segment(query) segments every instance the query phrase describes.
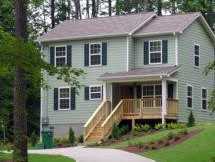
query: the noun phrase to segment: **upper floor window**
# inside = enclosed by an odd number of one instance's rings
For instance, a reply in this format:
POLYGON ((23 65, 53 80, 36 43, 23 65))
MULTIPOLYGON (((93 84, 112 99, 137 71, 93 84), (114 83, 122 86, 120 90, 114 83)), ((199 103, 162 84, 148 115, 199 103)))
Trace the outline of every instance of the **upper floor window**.
POLYGON ((98 85, 100 86, 90 86, 89 91, 89 99, 92 100, 100 100, 102 97, 102 86, 98 85))
POLYGON ((66 110, 70 109, 70 88, 61 88, 57 89, 59 90, 59 95, 58 102, 59 100, 58 104, 59 102, 58 106, 58 110, 66 110))
POLYGON ((148 63, 152 64, 155 64, 162 63, 162 41, 158 40, 159 41, 150 41, 149 46, 149 60, 150 62, 148 63))
POLYGON ((207 108, 207 89, 203 88, 202 89, 202 109, 206 110, 207 108))
POLYGON ((187 86, 187 107, 192 108, 192 92, 193 94, 192 90, 192 86, 187 86))
POLYGON ((195 66, 199 66, 199 62, 200 52, 200 46, 198 45, 194 45, 194 62, 195 66))
POLYGON ((66 47, 64 46, 57 46, 59 47, 55 47, 55 66, 63 66, 67 64, 67 60, 66 47))
POLYGON ((89 64, 92 66, 101 65, 102 61, 102 55, 101 44, 99 43, 95 43, 97 44, 90 44, 90 50, 89 54, 90 52, 89 59, 89 64))

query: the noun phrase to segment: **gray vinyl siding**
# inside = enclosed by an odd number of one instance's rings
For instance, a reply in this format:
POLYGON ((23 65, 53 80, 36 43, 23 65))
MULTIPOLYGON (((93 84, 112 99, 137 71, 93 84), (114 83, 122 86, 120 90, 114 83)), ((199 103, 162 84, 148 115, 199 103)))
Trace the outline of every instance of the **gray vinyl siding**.
POLYGON ((179 65, 181 65, 180 71, 177 76, 179 81, 179 94, 180 112, 179 121, 186 121, 190 111, 192 110, 196 119, 198 121, 212 120, 215 119, 215 115, 208 111, 203 111, 201 108, 201 87, 207 88, 208 92, 208 96, 210 95, 211 91, 214 87, 214 77, 212 73, 206 77, 203 73, 205 67, 209 62, 209 61, 214 59, 214 46, 204 30, 200 24, 196 20, 190 27, 185 30, 183 34, 179 36, 179 46, 178 44, 179 52, 178 56, 179 58, 179 65), (193 89, 193 105, 192 109, 189 109, 187 106, 186 95, 187 97, 187 84, 192 85, 193 89), (200 45, 200 64, 199 68, 194 66, 194 45, 195 43, 200 45))
POLYGON ((135 38, 135 46, 134 48, 135 52, 134 50, 135 56, 135 68, 143 68, 144 64, 144 55, 143 51, 144 53, 143 47, 144 49, 144 41, 146 40, 150 41, 151 40, 168 40, 168 64, 170 65, 174 65, 176 64, 175 57, 175 37, 173 35, 169 35, 167 36, 163 36, 149 37, 139 38, 135 38))
MULTIPOLYGON (((76 68, 81 68, 87 73, 84 77, 80 79, 82 85, 87 85, 85 86, 102 84, 104 82, 98 81, 98 77, 102 74, 109 72, 113 72, 126 71, 127 67, 127 59, 126 55, 127 49, 127 42, 125 37, 120 38, 112 38, 104 39, 100 40, 100 39, 85 41, 76 41, 57 43, 47 44, 44 50, 47 62, 49 59, 49 48, 50 46, 70 44, 72 45, 72 66, 76 68), (103 66, 95 67, 84 67, 84 44, 93 42, 107 42, 107 65, 103 66)), ((47 82, 50 87, 48 90, 44 90, 42 95, 43 95, 42 99, 43 111, 43 116, 49 116, 49 123, 52 125, 56 124, 60 124, 85 123, 89 118, 101 102, 101 100, 97 101, 88 101, 84 100, 84 86, 79 90, 79 94, 76 97, 76 110, 62 111, 53 111, 53 89, 59 87, 68 86, 64 81, 58 80, 54 77, 52 77, 45 75, 47 82)))

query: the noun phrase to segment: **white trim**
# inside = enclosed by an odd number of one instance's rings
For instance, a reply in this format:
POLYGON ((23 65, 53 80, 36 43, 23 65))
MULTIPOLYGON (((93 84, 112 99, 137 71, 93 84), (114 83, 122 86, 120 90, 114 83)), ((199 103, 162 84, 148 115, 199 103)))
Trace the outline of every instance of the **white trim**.
POLYGON ((178 90, 179 90, 179 86, 178 81, 179 83, 178 79, 174 78, 167 78, 167 81, 171 81, 176 83, 176 88, 175 86, 176 90, 176 92, 175 96, 176 94, 175 98, 178 99, 179 99, 178 90))
POLYGON ((103 90, 102 95, 103 93, 102 97, 103 95, 103 100, 106 100, 107 98, 107 85, 106 80, 103 85, 103 90))
POLYGON ((61 111, 67 111, 71 109, 71 88, 67 86, 63 87, 58 87, 58 110, 61 111), (65 109, 61 109, 60 106, 60 100, 63 99, 69 99, 69 108, 65 109), (60 95, 60 90, 62 89, 69 89, 69 97, 61 98, 60 95))
POLYGON ((54 60, 54 66, 56 67, 57 66, 56 63, 56 59, 59 58, 65 58, 65 65, 67 65, 67 46, 65 45, 57 45, 59 46, 55 46, 54 51, 55 55, 54 60), (60 48, 61 47, 65 47, 65 56, 56 56, 56 48, 60 48))
POLYGON ((199 68, 200 66, 200 45, 196 43, 194 43, 194 50, 193 48, 194 52, 193 50, 194 54, 194 67, 199 68), (196 55, 195 51, 195 47, 198 46, 199 48, 199 55, 196 55), (199 64, 197 67, 195 64, 195 57, 198 57, 199 59, 198 65, 199 64))
POLYGON ((44 97, 43 92, 43 88, 40 88, 40 142, 42 142, 42 121, 43 115, 42 117, 43 109, 43 99, 42 98, 44 97))
POLYGON ((143 87, 152 86, 153 86, 153 96, 152 94, 153 98, 155 98, 159 96, 161 97, 162 96, 162 92, 161 91, 161 95, 156 95, 156 88, 154 87, 159 86, 161 86, 162 89, 162 87, 161 83, 157 83, 145 84, 143 83, 141 87, 142 87, 142 91, 141 89, 142 93, 141 91, 142 95, 142 99, 143 97, 147 97, 147 95, 145 96, 143 96, 143 87))
POLYGON ((165 116, 167 112, 167 82, 165 78, 163 78, 162 81, 162 110, 161 114, 162 118, 162 124, 166 123, 165 122, 165 116))
POLYGON ((178 36, 179 35, 175 34, 175 64, 178 65, 178 36))
POLYGON ((201 110, 206 111, 208 110, 208 92, 207 88, 203 87, 201 87, 201 106, 201 110), (206 90, 206 98, 203 98, 202 94, 202 90, 206 90), (202 101, 205 100, 206 102, 206 109, 203 109, 202 104, 203 102, 202 101))
POLYGON ((89 67, 95 67, 102 66, 102 42, 92 42, 94 43, 89 43, 89 67), (100 46, 100 52, 95 54, 91 54, 91 45, 96 45, 94 44, 99 44, 100 46), (91 56, 100 56, 100 64, 91 65, 91 56))
POLYGON ((158 64, 162 64, 162 60, 163 62, 162 57, 163 53, 162 55, 162 49, 163 45, 162 44, 162 40, 151 40, 150 39, 148 48, 149 52, 149 64, 151 65, 158 64), (153 54, 154 53, 160 53, 161 59, 161 61, 156 63, 151 63, 151 54, 153 54), (160 51, 155 51, 151 52, 150 49, 151 43, 153 43, 154 42, 160 42, 160 51))
POLYGON ((102 92, 103 94, 102 89, 102 85, 98 84, 100 85, 90 85, 89 88, 89 100, 92 101, 102 100, 102 92), (100 98, 91 98, 91 93, 100 93, 100 98), (94 87, 100 87, 100 92, 91 92, 91 88, 94 87))
POLYGON ((127 45, 126 58, 126 65, 127 63, 126 68, 128 72, 129 70, 129 37, 127 37, 127 45))

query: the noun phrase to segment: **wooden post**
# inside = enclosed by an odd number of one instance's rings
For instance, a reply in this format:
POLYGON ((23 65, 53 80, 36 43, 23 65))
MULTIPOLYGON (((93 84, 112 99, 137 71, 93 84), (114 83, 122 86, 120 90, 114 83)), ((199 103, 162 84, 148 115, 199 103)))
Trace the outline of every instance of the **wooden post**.
POLYGON ((135 126, 135 119, 132 119, 132 132, 134 130, 135 126))

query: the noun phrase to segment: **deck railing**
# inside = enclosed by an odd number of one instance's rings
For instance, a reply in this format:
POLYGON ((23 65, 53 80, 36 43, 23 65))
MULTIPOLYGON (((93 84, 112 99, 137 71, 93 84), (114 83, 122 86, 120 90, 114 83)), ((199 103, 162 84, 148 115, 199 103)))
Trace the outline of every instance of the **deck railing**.
POLYGON ((86 140, 90 134, 99 122, 103 119, 107 118, 111 111, 111 102, 109 101, 103 101, 98 107, 91 117, 90 118, 86 123, 84 126, 84 140, 86 140))

